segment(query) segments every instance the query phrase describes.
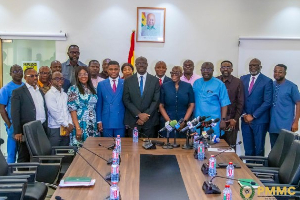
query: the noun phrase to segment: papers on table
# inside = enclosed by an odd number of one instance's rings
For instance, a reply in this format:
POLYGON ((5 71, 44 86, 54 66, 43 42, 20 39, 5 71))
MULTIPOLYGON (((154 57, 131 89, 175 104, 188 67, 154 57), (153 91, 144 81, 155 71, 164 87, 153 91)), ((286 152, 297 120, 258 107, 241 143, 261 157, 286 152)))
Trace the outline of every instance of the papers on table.
POLYGON ((64 180, 61 180, 59 186, 62 187, 69 187, 84 186, 90 186, 94 185, 96 180, 94 179, 92 179, 91 182, 83 183, 64 183, 64 180))
POLYGON ((211 152, 223 152, 221 151, 227 150, 223 153, 228 152, 233 152, 234 153, 235 152, 234 149, 228 149, 226 150, 226 149, 218 148, 208 148, 208 151, 211 152))

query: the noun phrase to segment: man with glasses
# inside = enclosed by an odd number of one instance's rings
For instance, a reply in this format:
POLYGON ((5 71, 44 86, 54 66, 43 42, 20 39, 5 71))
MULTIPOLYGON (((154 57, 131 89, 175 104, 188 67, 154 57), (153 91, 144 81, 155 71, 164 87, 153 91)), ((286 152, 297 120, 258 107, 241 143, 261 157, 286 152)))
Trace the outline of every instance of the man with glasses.
POLYGON ((32 68, 27 68, 24 73, 26 83, 22 86, 14 90, 13 89, 11 100, 11 114, 15 140, 18 142, 18 157, 17 162, 30 162, 30 156, 26 144, 24 140, 23 130, 23 126, 25 123, 37 120, 40 120, 46 133, 47 133, 47 109, 44 98, 44 94, 37 86, 38 79, 38 75, 36 71, 32 68))
POLYGON ((47 66, 42 66, 39 70, 39 74, 38 87, 42 90, 45 95, 49 89, 50 90, 51 85, 50 78, 51 72, 49 67, 47 66))
POLYGON ((74 85, 76 83, 75 72, 76 68, 79 66, 86 66, 85 64, 79 61, 79 57, 80 53, 79 48, 77 45, 70 45, 68 49, 67 56, 68 54, 69 58, 66 62, 62 63, 62 73, 64 78, 69 80, 71 83, 71 85, 74 85))
POLYGON ((243 110, 242 115, 242 123, 241 125, 244 144, 245 154, 247 156, 264 156, 265 138, 268 128, 270 119, 269 112, 272 104, 273 84, 272 80, 266 76, 261 73, 262 66, 261 65, 261 61, 255 58, 250 61, 249 66, 249 70, 250 74, 245 75, 240 78, 243 83, 244 87, 244 97, 245 101, 243 110))
POLYGON ((135 62, 137 73, 127 78, 124 83, 123 101, 126 109, 125 114, 124 124, 130 127, 129 131, 129 135, 132 136, 132 129, 135 127, 145 135, 149 137, 153 137, 155 133, 155 127, 159 122, 157 108, 158 110, 160 92, 160 88, 158 79, 147 72, 148 63, 146 58, 142 57, 138 57, 135 62))
POLYGON ((185 82, 189 83, 193 86, 194 83, 198 78, 199 80, 200 76, 196 74, 192 73, 194 72, 194 62, 191 60, 186 60, 185 62, 184 60, 183 67, 183 74, 180 79, 185 82))
POLYGON ((61 73, 57 71, 52 74, 52 80, 51 78, 52 85, 50 89, 45 96, 45 99, 49 114, 48 125, 49 128, 48 137, 52 146, 68 146, 70 142, 69 135, 73 128, 72 119, 69 111, 67 106, 68 98, 67 94, 63 91, 62 86, 63 86, 64 78, 61 73))
POLYGON ((10 69, 10 76, 12 77, 12 81, 11 81, 0 89, 0 111, 3 121, 4 119, 6 130, 8 135, 7 140, 7 163, 15 163, 16 159, 16 153, 17 149, 16 146, 16 142, 14 138, 12 122, 11 117, 11 101, 12 91, 24 85, 22 81, 23 75, 23 71, 21 67, 21 66, 14 64, 10 69))
MULTIPOLYGON (((227 106, 230 105, 230 102, 225 84, 217 78, 213 77, 214 65, 210 62, 204 62, 201 67, 201 72, 203 77, 195 81, 193 87, 195 99, 195 108, 194 115, 195 117, 202 116, 210 116, 212 120, 218 118, 221 120, 213 127, 214 133, 216 136, 220 137, 220 129, 225 129, 226 127, 227 106)), ((206 130, 208 129, 203 129, 206 130)))
POLYGON ((228 107, 226 119, 226 126, 225 133, 222 137, 229 145, 233 145, 236 144, 237 135, 239 128, 239 119, 242 113, 244 102, 244 90, 243 85, 240 79, 237 78, 232 75, 231 74, 233 70, 233 66, 231 62, 227 60, 226 60, 221 63, 221 65, 220 70, 222 75, 215 77, 219 79, 225 84, 231 104, 228 107))
MULTIPOLYGON (((51 62, 51 66, 50 67, 52 74, 55 72, 60 72, 61 74, 62 70, 62 66, 60 62, 61 61, 55 60, 51 62)), ((64 79, 63 85, 62 87, 65 93, 67 93, 69 88, 71 85, 70 81, 68 79, 64 79)))

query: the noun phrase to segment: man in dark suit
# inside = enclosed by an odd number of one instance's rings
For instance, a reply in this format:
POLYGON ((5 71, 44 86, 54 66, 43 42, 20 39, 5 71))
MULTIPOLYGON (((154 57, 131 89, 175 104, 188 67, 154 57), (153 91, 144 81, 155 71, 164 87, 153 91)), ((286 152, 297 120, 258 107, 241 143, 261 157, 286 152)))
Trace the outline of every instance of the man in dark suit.
POLYGON ((30 157, 25 141, 21 138, 23 138, 23 125, 28 122, 36 120, 40 120, 47 134, 47 110, 44 97, 44 93, 37 87, 38 75, 36 71, 32 68, 30 68, 25 70, 24 74, 26 82, 25 84, 12 92, 11 103, 11 112, 12 120, 14 131, 14 137, 18 144, 18 157, 17 162, 30 162, 30 157))
POLYGON ((264 156, 265 137, 267 132, 270 119, 269 112, 272 102, 272 95, 273 91, 272 86, 272 80, 261 73, 261 61, 255 58, 251 60, 249 64, 249 68, 250 74, 242 76, 241 80, 244 86, 244 105, 242 117, 242 125, 241 125, 244 144, 245 151, 245 155, 254 156, 264 156))
POLYGON ((132 136, 132 128, 135 127, 145 135, 153 137, 155 133, 155 126, 159 123, 157 108, 158 110, 160 91, 159 82, 157 78, 147 73, 147 68, 148 66, 147 59, 143 57, 138 57, 135 62, 137 73, 125 79, 124 86, 123 101, 126 109, 125 114, 124 124, 130 126, 129 135, 132 136))
POLYGON ((156 74, 155 76, 159 79, 159 83, 160 87, 163 83, 169 82, 167 81, 171 81, 173 80, 165 75, 165 74, 167 70, 167 67, 165 62, 163 61, 158 61, 155 66, 155 70, 156 74))

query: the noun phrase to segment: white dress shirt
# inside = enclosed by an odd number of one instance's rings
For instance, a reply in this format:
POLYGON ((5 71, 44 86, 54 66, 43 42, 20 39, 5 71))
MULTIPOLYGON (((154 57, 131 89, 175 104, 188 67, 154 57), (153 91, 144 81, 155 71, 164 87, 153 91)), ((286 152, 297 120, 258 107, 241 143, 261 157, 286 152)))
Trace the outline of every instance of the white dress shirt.
POLYGON ((67 106, 68 98, 67 94, 61 89, 61 91, 57 90, 54 86, 51 86, 51 89, 46 93, 45 98, 46 103, 48 110, 48 127, 51 128, 60 128, 60 126, 66 127, 70 124, 72 124, 72 121, 70 113, 67 106))
POLYGON ((254 85, 257 79, 260 74, 259 72, 257 75, 253 76, 251 74, 249 83, 248 88, 248 90, 250 86, 252 81, 252 77, 255 77, 254 82, 254 84, 252 85, 254 85))
POLYGON ((164 81, 165 75, 161 78, 156 75, 155 75, 157 78, 162 80, 162 84, 164 81))
POLYGON ((47 120, 46 119, 44 104, 44 100, 38 86, 37 85, 35 90, 33 86, 32 86, 27 83, 25 83, 31 95, 35 106, 36 112, 36 120, 40 120, 42 124, 43 123, 47 120))
POLYGON ((109 77, 109 81, 110 81, 111 88, 113 88, 114 81, 112 80, 115 80, 116 87, 117 89, 119 77, 115 78, 117 79, 111 79, 113 78, 109 77))
POLYGON ((137 73, 138 83, 140 87, 140 79, 141 81, 140 77, 143 76, 143 92, 144 90, 147 76, 147 72, 143 75, 139 75, 141 74, 137 73))

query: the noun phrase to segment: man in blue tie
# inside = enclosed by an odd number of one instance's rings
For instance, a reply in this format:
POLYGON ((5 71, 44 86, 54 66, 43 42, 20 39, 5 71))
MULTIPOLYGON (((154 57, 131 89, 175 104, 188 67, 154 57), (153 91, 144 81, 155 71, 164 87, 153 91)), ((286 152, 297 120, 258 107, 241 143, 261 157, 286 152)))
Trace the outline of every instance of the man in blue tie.
POLYGON ((102 81, 98 83, 97 90, 98 101, 97 102, 96 111, 98 130, 102 132, 104 137, 115 137, 119 135, 124 138, 125 134, 125 127, 123 122, 124 118, 125 108, 122 100, 124 80, 119 78, 120 67, 118 62, 114 61, 110 61, 108 64, 108 68, 107 70, 109 78, 102 81))
POLYGON ((155 127, 159 122, 158 113, 157 111, 159 103, 160 88, 158 79, 154 76, 147 73, 147 68, 148 66, 147 59, 143 57, 138 57, 135 62, 137 73, 125 79, 124 86, 123 101, 126 109, 125 114, 124 124, 130 127, 129 131, 129 135, 132 136, 132 128, 137 127, 140 132, 149 137, 153 137, 155 133, 155 127))
POLYGON ((261 65, 261 61, 255 58, 250 61, 249 66, 249 70, 250 74, 242 76, 241 80, 244 86, 244 105, 242 117, 242 123, 241 125, 244 144, 245 151, 245 155, 250 156, 264 156, 265 137, 268 129, 270 118, 269 113, 272 102, 272 95, 273 91, 272 86, 273 84, 271 79, 261 73, 262 66, 261 65))

